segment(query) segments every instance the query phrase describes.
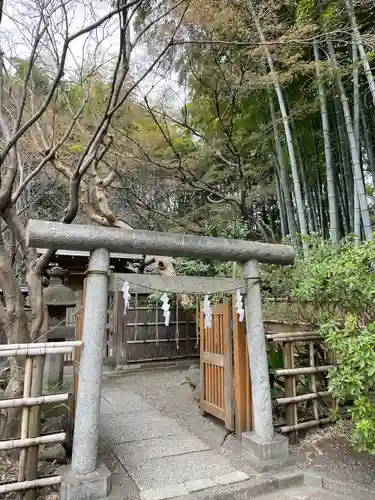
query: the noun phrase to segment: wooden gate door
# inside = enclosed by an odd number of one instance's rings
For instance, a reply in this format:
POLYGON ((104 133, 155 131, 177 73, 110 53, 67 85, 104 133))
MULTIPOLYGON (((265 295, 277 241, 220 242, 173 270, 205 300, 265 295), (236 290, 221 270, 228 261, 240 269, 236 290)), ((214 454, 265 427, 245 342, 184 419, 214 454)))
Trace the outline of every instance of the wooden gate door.
POLYGON ((224 421, 225 427, 229 430, 234 430, 234 422, 232 404, 233 385, 232 356, 232 334, 230 325, 229 302, 225 302, 212 307, 212 326, 209 330, 204 328, 204 317, 203 310, 201 310, 200 321, 200 355, 201 377, 201 398, 200 405, 202 414, 209 413, 224 421))

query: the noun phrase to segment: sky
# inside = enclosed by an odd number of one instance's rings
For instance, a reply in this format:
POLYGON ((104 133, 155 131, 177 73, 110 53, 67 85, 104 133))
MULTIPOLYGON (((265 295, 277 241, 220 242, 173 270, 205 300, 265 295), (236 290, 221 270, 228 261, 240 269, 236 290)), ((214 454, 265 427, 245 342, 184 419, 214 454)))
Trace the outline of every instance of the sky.
MULTIPOLYGON (((67 57, 65 78, 74 79, 83 65, 100 66, 103 71, 108 70, 114 64, 119 47, 118 16, 113 19, 93 32, 81 36, 73 41, 70 46, 70 50, 67 57)), ((2 28, 0 34, 0 41, 9 69, 12 69, 9 61, 12 57, 29 58, 31 41, 40 17, 36 8, 37 0, 6 0, 5 5, 2 28)), ((159 99, 166 95, 170 105, 180 108, 185 100, 185 94, 177 82, 177 74, 173 71, 165 72, 153 71, 142 83, 135 93, 136 97, 141 100, 146 93, 151 101, 159 99)), ((111 10, 110 2, 106 0, 66 0, 69 23, 69 35, 89 25, 94 21, 102 17, 111 10)), ((53 40, 57 51, 61 51, 63 26, 61 22, 62 12, 60 0, 40 0, 45 6, 45 12, 50 12, 55 7, 54 13, 50 18, 50 31, 54 33, 53 40)), ((138 45, 133 49, 130 69, 134 78, 138 78, 149 65, 151 60, 144 43, 138 45)), ((40 55, 45 65, 56 68, 56 63, 53 54, 53 44, 46 35, 42 41, 40 55)), ((131 39, 136 36, 131 28, 131 39)))

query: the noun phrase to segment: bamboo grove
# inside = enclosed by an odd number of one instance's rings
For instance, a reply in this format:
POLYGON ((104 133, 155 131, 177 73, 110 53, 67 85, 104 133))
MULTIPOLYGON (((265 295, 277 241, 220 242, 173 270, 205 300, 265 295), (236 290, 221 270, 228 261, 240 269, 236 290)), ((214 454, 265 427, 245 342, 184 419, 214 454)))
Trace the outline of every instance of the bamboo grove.
MULTIPOLYGON (((375 160, 375 128, 374 5, 366 0, 261 0, 183 0, 158 4, 151 0, 138 1, 131 17, 133 37, 143 32, 138 51, 128 69, 124 105, 116 109, 108 126, 105 152, 94 169, 105 177, 111 171, 111 183, 105 188, 106 210, 112 219, 129 221, 133 227, 222 234, 228 225, 240 220, 241 237, 269 241, 291 240, 294 244, 310 235, 317 235, 335 242, 350 234, 357 240, 371 240, 374 218, 375 160), (150 63, 149 81, 137 83, 138 73, 150 63), (158 52, 157 64, 151 63, 158 52)), ((24 212, 26 218, 34 215, 60 218, 70 194, 63 164, 78 162, 97 120, 105 111, 110 88, 111 63, 88 69, 84 59, 78 77, 68 71, 60 81, 61 89, 49 110, 38 119, 36 130, 22 144, 22 153, 30 158, 30 166, 40 157, 40 136, 54 129, 67 131, 57 153, 61 161, 56 169, 56 155, 44 158, 46 166, 30 184, 30 194, 34 193, 42 178, 50 193, 56 188, 56 196, 41 197, 33 210, 24 212), (73 115, 76 123, 71 131, 68 125, 73 115)), ((41 50, 34 55, 32 80, 37 89, 26 102, 26 112, 49 95, 53 75, 41 50)), ((7 73, 3 79, 3 101, 7 112, 13 112, 15 93, 21 95, 30 60, 12 58, 12 66, 18 68, 7 73)), ((89 195, 82 197, 85 217, 100 223, 102 207, 89 195)))
POLYGON ((374 135, 375 127, 374 34, 373 29, 374 5, 365 1, 342 0, 322 2, 311 0, 277 2, 248 0, 193 2, 185 16, 183 36, 174 41, 175 49, 173 62, 169 67, 179 78, 179 109, 172 108, 165 97, 151 103, 146 96, 142 105, 157 127, 167 147, 162 159, 152 160, 152 152, 148 151, 149 162, 168 175, 174 189, 173 207, 167 210, 169 218, 201 226, 212 220, 226 220, 240 216, 248 227, 248 238, 275 241, 288 237, 294 242, 315 233, 334 242, 351 234, 358 240, 371 240, 374 212, 375 162, 374 135))

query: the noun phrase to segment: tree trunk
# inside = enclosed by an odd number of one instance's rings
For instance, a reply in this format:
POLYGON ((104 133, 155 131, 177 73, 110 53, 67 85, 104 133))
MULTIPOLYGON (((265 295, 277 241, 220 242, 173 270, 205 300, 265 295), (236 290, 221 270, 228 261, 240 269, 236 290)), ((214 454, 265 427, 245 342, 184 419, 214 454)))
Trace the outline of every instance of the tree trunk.
POLYGON ((269 101, 274 137, 275 146, 280 176, 280 183, 285 205, 286 212, 291 239, 294 246, 297 244, 296 235, 296 226, 294 214, 294 209, 290 195, 288 177, 287 171, 284 160, 282 147, 276 118, 276 114, 272 95, 269 89, 269 101))
MULTIPOLYGON (((314 212, 314 205, 309 184, 307 181, 306 174, 299 145, 298 138, 296 144, 297 155, 302 183, 303 189, 303 193, 304 207, 306 207, 305 213, 307 216, 308 230, 311 234, 316 232, 316 220, 314 212)), ((295 133, 295 127, 293 122, 293 128, 295 133)))
POLYGON ((355 187, 359 200, 359 204, 362 218, 364 233, 366 240, 372 240, 372 229, 368 207, 366 194, 359 154, 354 133, 353 122, 348 100, 343 83, 341 78, 339 65, 338 65, 334 48, 331 41, 327 40, 328 49, 330 60, 334 70, 341 103, 344 115, 347 134, 349 142, 352 162, 355 187))
POLYGON ((360 99, 360 112, 362 127, 364 142, 367 159, 369 164, 373 187, 375 190, 375 161, 373 148, 371 139, 370 138, 369 125, 367 120, 365 111, 364 111, 362 102, 360 99))
MULTIPOLYGON (((8 254, 6 250, 2 236, 0 236, 0 287, 3 293, 5 307, 0 303, 0 321, 2 329, 6 335, 8 343, 26 343, 28 340, 28 327, 27 318, 24 307, 24 300, 18 284, 15 277, 8 254)), ((6 399, 10 399, 21 397, 23 392, 24 378, 24 362, 17 357, 8 358, 10 374, 7 386, 4 395, 6 399)), ((18 428, 20 423, 19 419, 22 408, 10 408, 1 411, 0 426, 0 439, 13 438, 17 435, 18 428)))
POLYGON ((285 204, 283 195, 280 184, 279 177, 279 171, 277 163, 276 164, 276 170, 275 174, 276 184, 276 192, 277 200, 280 216, 280 221, 282 238, 285 239, 288 233, 288 229, 286 213, 285 204))
MULTIPOLYGON (((43 315, 42 275, 34 272, 33 265, 37 256, 36 250, 27 248, 24 227, 16 214, 15 206, 3 212, 2 217, 22 249, 26 262, 28 278, 28 292, 31 310, 31 323, 30 327, 25 308, 25 302, 15 275, 2 237, 0 239, 0 287, 3 292, 5 307, 0 306, 0 323, 6 323, 6 331, 8 343, 25 343, 38 338, 42 327, 43 315)), ((5 391, 6 398, 16 398, 22 395, 24 383, 24 362, 19 358, 10 358, 11 376, 5 391)), ((21 408, 11 408, 1 413, 6 417, 0 420, 0 434, 1 438, 14 437, 17 433, 21 408)))
POLYGON ((347 143, 347 134, 344 132, 342 124, 344 119, 338 97, 334 96, 334 103, 336 119, 335 122, 339 142, 337 150, 340 154, 338 160, 339 169, 341 173, 341 181, 342 185, 341 194, 341 206, 345 206, 345 211, 342 215, 345 219, 344 226, 348 229, 345 229, 345 234, 353 233, 354 223, 354 184, 352 168, 351 168, 349 156, 349 149, 347 143))
MULTIPOLYGON (((360 160, 360 137, 359 102, 360 97, 359 90, 359 71, 357 63, 357 47, 355 42, 353 40, 352 45, 353 78, 353 128, 358 155, 360 160)), ((357 190, 354 184, 354 227, 355 241, 359 244, 361 237, 361 214, 357 190)))
POLYGON ((331 241, 335 243, 339 241, 338 223, 337 204, 335 192, 334 178, 332 162, 332 156, 330 136, 329 122, 327 108, 324 85, 321 77, 319 65, 320 58, 318 46, 315 39, 313 42, 314 55, 316 63, 316 67, 318 88, 318 94, 320 105, 320 109, 322 124, 324 147, 325 161, 327 182, 328 204, 329 210, 330 232, 331 241))
MULTIPOLYGON (((266 43, 265 37, 254 9, 253 0, 248 0, 249 9, 265 53, 269 67, 271 80, 274 86, 278 101, 284 127, 292 175, 299 222, 300 230, 302 237, 306 237, 308 233, 307 230, 304 208, 298 171, 292 134, 288 115, 282 90, 276 74, 272 57, 266 43)), ((308 248, 305 244, 304 248, 308 248)))
POLYGON ((375 106, 375 83, 374 79, 365 49, 363 44, 362 37, 359 30, 353 5, 352 0, 345 0, 354 36, 354 39, 357 46, 359 52, 360 58, 362 64, 366 75, 372 98, 374 104, 375 106))

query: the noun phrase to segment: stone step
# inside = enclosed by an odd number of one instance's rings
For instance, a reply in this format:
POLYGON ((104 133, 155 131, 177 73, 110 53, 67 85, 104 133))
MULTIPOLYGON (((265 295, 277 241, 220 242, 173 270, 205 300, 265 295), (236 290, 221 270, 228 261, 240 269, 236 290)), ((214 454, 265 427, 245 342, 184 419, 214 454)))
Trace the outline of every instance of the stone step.
POLYGON ((277 491, 270 494, 262 495, 259 497, 259 500, 356 500, 354 499, 361 500, 362 498, 359 493, 359 496, 353 496, 352 494, 349 496, 331 492, 330 491, 313 488, 305 486, 301 487, 277 491))
MULTIPOLYGON (((186 485, 182 484, 171 485, 167 487, 148 490, 138 493, 126 487, 126 482, 122 487, 115 486, 109 497, 101 500, 208 500, 248 500, 252 499, 267 500, 375 500, 375 493, 355 488, 351 485, 350 481, 341 481, 339 487, 333 491, 305 484, 311 482, 311 477, 307 478, 300 472, 285 471, 286 472, 254 479, 245 479, 239 482, 213 487, 209 481, 202 480, 200 485, 195 481, 196 489, 192 488, 190 492, 186 491, 186 485), (345 494, 340 491, 345 490, 345 494)), ((228 477, 228 481, 242 478, 228 477)))
POLYGON ((287 472, 257 479, 250 478, 244 473, 238 471, 236 472, 216 477, 192 481, 191 483, 182 483, 141 491, 138 498, 128 493, 124 487, 122 490, 118 487, 114 488, 109 497, 102 500, 165 500, 169 499, 178 500, 247 500, 251 498, 257 498, 264 494, 277 491, 281 488, 285 488, 303 485, 303 474, 299 472, 287 472))

